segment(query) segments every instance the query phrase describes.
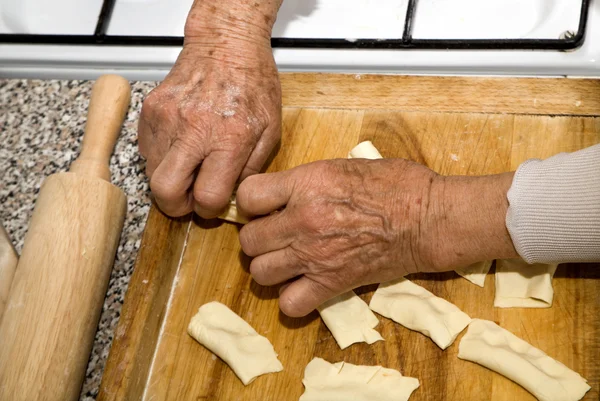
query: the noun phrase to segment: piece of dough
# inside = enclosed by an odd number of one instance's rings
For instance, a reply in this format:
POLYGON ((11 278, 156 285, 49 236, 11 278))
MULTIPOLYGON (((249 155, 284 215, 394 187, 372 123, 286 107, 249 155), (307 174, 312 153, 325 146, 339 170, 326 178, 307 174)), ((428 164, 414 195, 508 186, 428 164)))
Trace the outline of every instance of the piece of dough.
POLYGON ((381 284, 374 294, 369 305, 372 310, 408 328, 419 332, 431 338, 440 348, 445 349, 452 344, 458 335, 470 322, 471 318, 452 303, 436 296, 422 287, 404 278, 381 284))
POLYGON ((455 272, 472 283, 484 288, 485 279, 491 267, 493 261, 484 261, 472 264, 464 268, 455 269, 455 272))
POLYGON ((538 349, 491 321, 477 319, 473 319, 459 345, 458 357, 462 359, 477 363, 505 376, 523 387, 541 401, 573 401, 581 399, 590 388, 585 379, 561 363, 553 359, 538 349))
POLYGON ((513 307, 530 308, 548 308, 552 306, 553 296, 552 278, 557 268, 557 264, 536 264, 530 265, 521 259, 511 259, 509 260, 498 260, 496 264, 495 287, 496 289, 494 303, 494 307, 507 308, 513 307))
POLYGON ((229 365, 244 384, 248 385, 257 377, 266 373, 281 372, 283 368, 272 345, 267 338, 260 335, 245 321, 226 306, 218 302, 210 302, 200 307, 197 314, 193 317, 188 327, 188 333, 196 340, 218 356, 229 365))
POLYGON ((217 217, 220 219, 235 223, 242 224, 246 224, 250 221, 246 217, 238 213, 236 202, 235 192, 230 199, 229 205, 228 205, 226 210, 222 214, 217 217))
POLYGON ((349 291, 330 300, 318 307, 318 311, 326 325, 331 332, 341 349, 345 349, 352 344, 359 342, 364 342, 371 344, 377 341, 383 340, 380 334, 374 329, 379 323, 378 319, 365 302, 352 291, 349 291))
POLYGON ((419 387, 419 379, 402 376, 399 371, 378 366, 362 366, 341 362, 332 364, 320 358, 315 358, 306 366, 303 382, 305 389, 304 394, 300 397, 300 401, 407 401, 414 390, 419 387))
POLYGON ((379 159, 383 158, 382 156, 372 143, 371 141, 364 141, 359 144, 350 151, 348 155, 348 159, 356 158, 375 159, 379 159))

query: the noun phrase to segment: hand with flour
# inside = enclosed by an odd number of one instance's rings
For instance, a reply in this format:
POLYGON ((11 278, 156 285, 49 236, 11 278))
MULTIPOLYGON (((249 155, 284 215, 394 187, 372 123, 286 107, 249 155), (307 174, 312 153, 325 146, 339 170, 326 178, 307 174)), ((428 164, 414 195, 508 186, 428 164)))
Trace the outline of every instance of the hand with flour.
POLYGON ((204 218, 216 217, 226 205, 238 180, 259 172, 280 138, 281 124, 281 94, 277 71, 273 58, 270 43, 271 30, 281 1, 226 1, 206 0, 193 5, 185 27, 185 44, 174 67, 164 81, 150 93, 144 102, 139 125, 139 144, 141 153, 147 160, 147 172, 150 178, 150 186, 160 208, 168 215, 179 216, 195 211, 204 218))
POLYGON ((375 160, 353 159, 320 161, 282 172, 252 176, 243 181, 237 193, 237 205, 241 212, 249 216, 264 216, 255 219, 241 229, 240 239, 244 252, 254 258, 249 267, 253 277, 261 285, 285 284, 280 291, 280 306, 283 312, 291 316, 304 316, 332 297, 362 285, 383 282, 421 271, 444 271, 480 260, 510 257, 516 254, 504 222, 507 208, 506 193, 511 184, 512 173, 481 177, 442 177, 424 166, 402 159, 375 160))

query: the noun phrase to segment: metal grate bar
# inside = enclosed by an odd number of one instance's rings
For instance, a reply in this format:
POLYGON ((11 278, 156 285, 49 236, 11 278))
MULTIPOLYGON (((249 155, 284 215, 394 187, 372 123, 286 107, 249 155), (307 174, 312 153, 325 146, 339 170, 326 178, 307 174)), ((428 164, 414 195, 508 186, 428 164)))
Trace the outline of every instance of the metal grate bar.
POLYGON ((409 43, 412 38, 412 31, 413 21, 416 9, 416 0, 409 0, 406 13, 403 33, 402 40, 405 43, 409 43))
POLYGON ((104 0, 98 19, 94 34, 95 37, 101 37, 105 36, 109 25, 110 20, 115 4, 115 0, 104 0))

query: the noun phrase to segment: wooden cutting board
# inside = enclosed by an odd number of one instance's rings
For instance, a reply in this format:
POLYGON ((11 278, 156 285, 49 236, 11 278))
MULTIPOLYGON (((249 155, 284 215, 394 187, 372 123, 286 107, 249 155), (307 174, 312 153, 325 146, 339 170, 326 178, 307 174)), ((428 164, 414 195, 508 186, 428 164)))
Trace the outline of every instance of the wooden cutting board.
MULTIPOLYGON (((458 340, 443 352, 428 338, 381 317, 378 329, 386 341, 371 345, 355 344, 342 352, 316 312, 303 319, 291 319, 278 312, 277 289, 262 287, 253 282, 248 272, 249 259, 241 252, 236 224, 186 219, 171 220, 152 208, 102 382, 99 400, 233 400, 272 401, 297 400, 303 391, 302 380, 304 367, 316 355, 334 363, 342 360, 356 364, 376 365, 399 369, 405 375, 418 378, 422 384, 410 400, 533 400, 532 396, 513 382, 480 366, 457 358, 458 340), (186 331, 189 320, 203 303, 216 300, 225 303, 271 341, 285 368, 281 373, 262 376, 246 388, 223 362, 191 338, 186 331)), ((498 173, 514 169, 527 158, 545 158, 560 152, 571 152, 600 142, 600 82, 591 80, 545 79, 449 78, 307 74, 283 74, 282 79, 284 102, 282 144, 267 170, 277 171, 320 159, 345 158, 349 150, 361 141, 372 140, 384 157, 403 157, 422 163, 440 173, 474 175, 498 173)), ((410 279, 455 304, 472 317, 491 319, 586 377, 592 387, 585 400, 597 400, 600 396, 600 265, 562 265, 554 278, 555 298, 551 309, 494 309, 494 275, 488 275, 485 288, 475 286, 454 273, 413 275, 410 279)), ((356 290, 367 303, 376 286, 356 290)))

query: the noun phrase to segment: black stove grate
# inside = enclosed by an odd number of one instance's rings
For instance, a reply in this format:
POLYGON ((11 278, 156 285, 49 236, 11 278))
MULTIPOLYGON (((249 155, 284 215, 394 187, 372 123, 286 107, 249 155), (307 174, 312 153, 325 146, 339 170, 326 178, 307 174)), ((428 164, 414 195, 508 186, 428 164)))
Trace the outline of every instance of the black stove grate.
MULTIPOLYGON (((345 39, 289 38, 272 38, 272 47, 277 48, 349 49, 386 49, 471 50, 560 50, 564 51, 578 48, 584 43, 590 4, 592 0, 582 0, 578 31, 567 34, 562 38, 552 39, 416 39, 412 37, 412 29, 418 0, 409 0, 405 20, 403 35, 402 39, 359 39, 350 41, 345 39)), ((184 37, 158 36, 122 36, 106 34, 114 5, 116 0, 104 0, 95 31, 94 35, 55 35, 33 34, 0 34, 0 43, 25 44, 93 45, 116 46, 183 46, 184 37)))

